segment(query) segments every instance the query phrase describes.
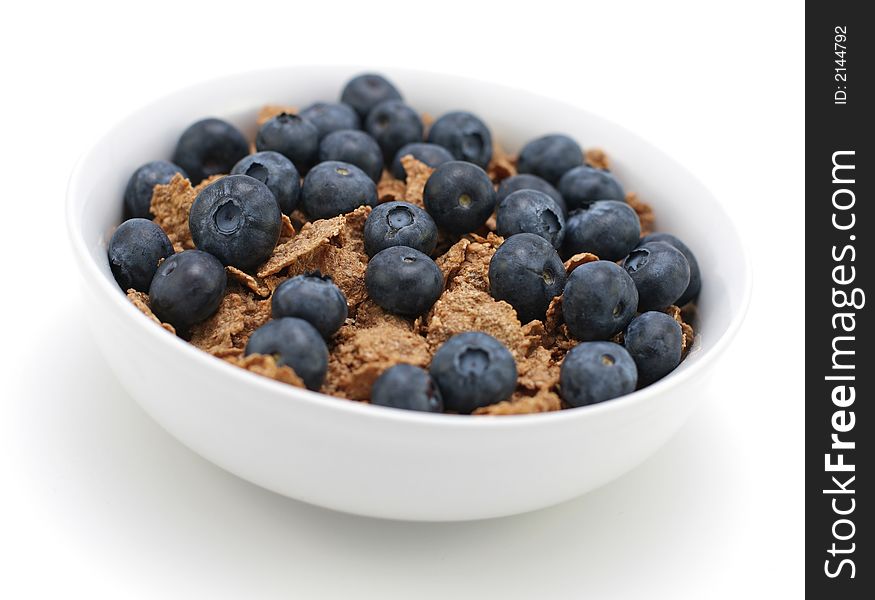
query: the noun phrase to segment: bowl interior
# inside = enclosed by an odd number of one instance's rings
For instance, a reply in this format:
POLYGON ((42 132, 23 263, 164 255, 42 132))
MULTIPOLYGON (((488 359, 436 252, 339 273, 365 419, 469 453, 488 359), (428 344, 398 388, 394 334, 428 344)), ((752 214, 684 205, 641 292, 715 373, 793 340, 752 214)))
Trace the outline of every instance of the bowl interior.
MULTIPOLYGON (((698 180, 671 159, 621 127, 572 106, 531 93, 453 76, 387 69, 387 75, 396 82, 408 102, 418 110, 436 116, 453 109, 467 109, 479 115, 489 125, 496 140, 509 151, 518 150, 527 140, 545 133, 564 132, 578 140, 584 148, 599 147, 606 151, 621 183, 655 208, 658 229, 678 235, 695 253, 701 266, 703 282, 694 350, 676 372, 693 369, 738 322, 746 304, 749 286, 748 262, 736 231, 718 202, 698 180)), ((204 83, 173 94, 135 112, 110 129, 80 162, 71 182, 68 212, 74 246, 89 258, 84 268, 97 276, 89 283, 103 288, 99 293, 116 295, 119 302, 127 302, 111 276, 106 257, 106 243, 122 216, 122 195, 128 177, 137 166, 149 160, 170 157, 179 134, 189 123, 207 116, 225 117, 254 139, 256 111, 265 103, 288 104, 301 108, 317 100, 335 101, 343 84, 358 68, 295 67, 271 71, 253 72, 204 83)))

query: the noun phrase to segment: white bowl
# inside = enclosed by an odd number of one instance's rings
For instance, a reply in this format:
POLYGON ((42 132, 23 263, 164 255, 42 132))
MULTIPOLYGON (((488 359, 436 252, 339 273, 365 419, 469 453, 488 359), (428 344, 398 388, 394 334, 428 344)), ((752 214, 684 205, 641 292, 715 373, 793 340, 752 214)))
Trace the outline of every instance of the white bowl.
POLYGON ((673 374, 644 390, 601 404, 553 413, 505 417, 435 415, 375 407, 294 388, 242 370, 202 352, 151 323, 129 302, 113 280, 106 257, 106 242, 121 218, 123 188, 131 172, 144 161, 170 157, 178 135, 189 123, 206 116, 223 116, 253 136, 256 110, 265 103, 289 103, 302 107, 315 100, 334 100, 354 68, 291 67, 277 70, 252 72, 198 84, 142 108, 111 128, 82 158, 71 177, 68 193, 68 226, 87 299, 87 316, 102 352, 126 389, 157 422, 198 454, 246 480, 296 499, 345 512, 394 519, 444 521, 490 518, 529 511, 565 501, 609 482, 646 459, 678 429, 699 400, 702 385, 740 325, 747 306, 750 282, 748 261, 735 228, 714 196, 681 166, 628 131, 576 107, 526 92, 453 76, 409 71, 386 70, 412 106, 435 115, 461 107, 483 116, 502 145, 514 151, 531 138, 549 132, 566 132, 586 146, 606 149, 620 182, 654 205, 660 229, 680 236, 696 253, 703 275, 697 338, 692 352, 673 374))

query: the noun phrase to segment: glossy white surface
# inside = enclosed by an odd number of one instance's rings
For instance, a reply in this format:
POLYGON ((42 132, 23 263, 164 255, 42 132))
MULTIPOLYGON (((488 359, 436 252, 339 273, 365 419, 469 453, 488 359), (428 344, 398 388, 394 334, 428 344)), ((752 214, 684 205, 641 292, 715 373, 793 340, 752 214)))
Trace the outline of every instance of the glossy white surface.
POLYGON ((252 134, 255 110, 265 102, 288 102, 300 105, 334 95, 352 69, 302 67, 251 73, 194 86, 148 106, 114 126, 81 160, 69 184, 67 221, 89 299, 87 316, 101 349, 129 393, 174 436, 212 462, 256 484, 313 504, 362 515, 411 520, 462 520, 510 515, 558 503, 603 485, 646 459, 677 430, 698 400, 700 388, 741 322, 749 294, 749 267, 737 233, 716 199, 686 170, 627 131, 570 105, 473 80, 387 69, 413 105, 434 115, 461 105, 484 116, 501 143, 513 150, 530 137, 552 131, 566 131, 589 147, 602 147, 611 155, 620 181, 656 206, 661 228, 679 235, 696 252, 703 274, 699 337, 692 353, 676 372, 658 384, 613 402, 558 413, 507 418, 478 418, 410 413, 361 405, 291 388, 236 369, 165 333, 142 317, 114 284, 105 260, 105 241, 120 217, 119 195, 129 171, 152 157, 169 156, 179 131, 194 120, 209 114, 229 118, 252 134), (529 105, 541 108, 522 128, 516 116, 529 105))

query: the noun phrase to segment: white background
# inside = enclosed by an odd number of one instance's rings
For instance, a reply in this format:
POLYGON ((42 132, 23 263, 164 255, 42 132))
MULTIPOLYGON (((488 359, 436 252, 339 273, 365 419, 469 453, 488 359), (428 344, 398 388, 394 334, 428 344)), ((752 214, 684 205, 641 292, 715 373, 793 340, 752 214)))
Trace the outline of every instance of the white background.
POLYGON ((2 21, 2 141, 0 321, 3 333, 0 449, 0 598, 739 598, 796 598, 802 595, 803 266, 803 13, 799 2, 537 2, 522 3, 416 2, 211 3, 207 12, 172 2, 116 3, 86 7, 81 1, 26 9, 23 1, 6 6, 2 21), (631 128, 678 159, 709 185, 739 223, 755 262, 754 298, 748 320, 688 425, 650 461, 611 485, 553 509, 495 521, 442 525, 384 522, 336 514, 279 497, 236 479, 189 452, 145 416, 114 380, 80 319, 82 305, 63 227, 64 186, 74 160, 103 129, 133 108, 193 81, 242 70, 292 63, 359 63, 367 67, 400 66, 452 72, 528 88, 575 103, 631 128))

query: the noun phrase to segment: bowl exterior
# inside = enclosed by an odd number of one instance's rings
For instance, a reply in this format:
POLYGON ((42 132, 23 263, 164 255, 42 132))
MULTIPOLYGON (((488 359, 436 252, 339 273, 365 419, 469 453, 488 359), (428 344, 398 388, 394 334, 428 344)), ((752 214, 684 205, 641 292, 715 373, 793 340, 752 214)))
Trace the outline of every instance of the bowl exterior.
POLYGON ((615 160, 613 168, 622 182, 655 205, 660 226, 684 239, 697 254, 704 278, 697 343, 688 359, 668 378, 635 394, 599 405, 549 414, 494 418, 420 414, 368 406, 296 389, 248 373, 203 353, 152 324, 129 303, 113 281, 105 257, 106 242, 121 216, 121 195, 127 175, 143 161, 170 155, 177 134, 190 122, 210 114, 231 119, 252 133, 255 109, 263 103, 293 102, 300 104, 334 98, 343 83, 357 69, 292 67, 281 70, 249 73, 198 85, 145 107, 111 129, 81 160, 71 180, 67 203, 70 233, 88 303, 87 316, 98 344, 123 385, 143 408, 175 437, 208 460, 253 483, 300 500, 341 511, 384 518, 438 521, 476 519, 509 515, 556 504, 603 485, 645 460, 679 428, 695 405, 715 361, 740 324, 749 296, 749 269, 739 237, 717 201, 696 179, 666 156, 623 129, 576 108, 555 101, 485 83, 432 74, 388 71, 413 104, 435 115, 462 105, 485 117, 506 148, 518 148, 526 139, 552 131, 565 131, 589 146, 603 147, 615 160), (521 130, 518 115, 535 103, 546 108, 521 130))

